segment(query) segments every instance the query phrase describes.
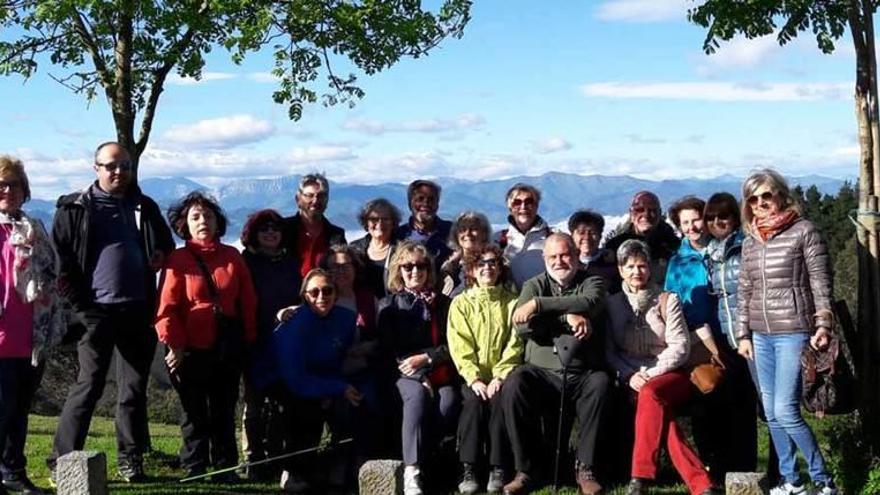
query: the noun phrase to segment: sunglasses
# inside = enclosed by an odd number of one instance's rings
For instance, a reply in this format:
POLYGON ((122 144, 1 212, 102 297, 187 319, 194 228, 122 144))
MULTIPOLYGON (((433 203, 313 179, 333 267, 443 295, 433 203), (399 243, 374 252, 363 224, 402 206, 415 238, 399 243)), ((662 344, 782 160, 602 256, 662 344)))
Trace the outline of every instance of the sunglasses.
POLYGON ((419 263, 406 263, 401 265, 401 267, 404 271, 411 272, 417 269, 422 271, 426 271, 429 267, 428 263, 421 262, 419 263))
POLYGON ((752 195, 748 197, 747 201, 749 205, 756 205, 760 199, 766 202, 770 201, 775 197, 776 193, 775 191, 768 191, 758 195, 752 195))
POLYGON ((317 299, 321 295, 327 298, 332 297, 335 293, 335 287, 327 285, 329 286, 316 287, 306 290, 305 293, 313 299, 317 299))
POLYGON ((101 163, 96 163, 96 166, 104 168, 108 172, 112 173, 118 170, 121 171, 128 171, 132 169, 132 163, 129 161, 113 161, 115 162, 101 163))
POLYGON ((705 222, 713 222, 717 220, 720 221, 729 221, 734 217, 728 213, 724 213, 722 214, 708 214, 703 217, 705 222))
POLYGON ((263 233, 274 232, 281 232, 281 228, 277 225, 273 224, 264 224, 259 230, 259 232, 263 233))
POLYGON ((531 198, 526 198, 524 199, 516 199, 512 200, 511 205, 512 207, 517 208, 521 206, 534 206, 536 203, 535 199, 531 198))
POLYGON ((636 206, 638 207, 631 207, 631 211, 636 214, 645 214, 646 212, 651 213, 657 214, 659 213, 659 209, 655 208, 648 208, 640 206, 636 206))
POLYGON ((0 181, 0 191, 7 192, 11 191, 11 190, 19 188, 21 186, 21 182, 17 181, 0 181))
POLYGON ((499 266, 499 259, 497 258, 489 258, 487 259, 481 259, 477 262, 477 266, 480 267, 495 267, 499 266))

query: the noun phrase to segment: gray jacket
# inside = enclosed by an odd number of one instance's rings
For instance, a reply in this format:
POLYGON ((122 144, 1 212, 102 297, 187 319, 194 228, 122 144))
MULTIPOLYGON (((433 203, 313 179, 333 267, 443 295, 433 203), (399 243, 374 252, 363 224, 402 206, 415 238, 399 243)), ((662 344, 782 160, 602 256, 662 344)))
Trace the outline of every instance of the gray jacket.
POLYGON ((814 332, 818 326, 830 327, 832 282, 827 246, 814 225, 805 219, 799 219, 786 229, 772 237, 765 243, 753 236, 748 236, 743 243, 737 307, 737 339, 748 338, 752 332, 779 333, 814 332))

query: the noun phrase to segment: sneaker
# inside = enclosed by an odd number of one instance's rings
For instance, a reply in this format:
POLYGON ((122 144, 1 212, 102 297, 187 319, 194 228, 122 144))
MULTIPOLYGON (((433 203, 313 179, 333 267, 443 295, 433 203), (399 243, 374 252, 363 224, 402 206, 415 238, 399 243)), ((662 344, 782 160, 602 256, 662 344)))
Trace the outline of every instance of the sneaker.
POLYGON ((423 495, 421 484, 421 474, 418 465, 406 465, 404 471, 404 495, 423 495))
POLYGON ((477 482, 473 464, 469 463, 462 463, 462 477, 461 481, 458 485, 458 490, 461 495, 472 495, 477 493, 479 489, 479 485, 477 482))
POLYGON ((42 495, 44 492, 35 486, 31 480, 24 474, 19 474, 17 475, 11 475, 2 481, 3 488, 7 491, 24 495, 42 495))
POLYGON ((580 489, 580 493, 583 495, 598 495, 602 493, 602 486, 597 481, 593 472, 580 462, 576 460, 575 469, 575 475, 576 481, 580 489))
POLYGON ((835 485, 831 480, 827 482, 817 482, 813 485, 815 485, 814 495, 838 495, 838 490, 835 485))
POLYGON ((805 495, 807 494, 805 486, 786 482, 771 489, 770 495, 805 495))
POLYGON ((534 484, 531 478, 527 473, 521 472, 517 472, 516 475, 512 481, 503 487, 503 493, 506 495, 521 495, 530 493, 534 487, 534 484))
POLYGON ((301 477, 295 473, 285 470, 281 474, 280 487, 286 493, 299 493, 307 491, 309 488, 309 484, 301 477))
POLYGON ((132 457, 128 458, 119 459, 117 465, 118 474, 122 480, 128 483, 142 483, 148 480, 144 472, 142 459, 138 457, 132 457))
POLYGON ((629 483, 627 487, 626 495, 646 495, 648 492, 648 485, 649 483, 645 480, 638 478, 632 478, 629 483))
POLYGON ((503 489, 504 486, 505 472, 502 467, 495 466, 490 470, 489 474, 489 478, 486 487, 486 492, 491 494, 494 493, 500 493, 503 489))

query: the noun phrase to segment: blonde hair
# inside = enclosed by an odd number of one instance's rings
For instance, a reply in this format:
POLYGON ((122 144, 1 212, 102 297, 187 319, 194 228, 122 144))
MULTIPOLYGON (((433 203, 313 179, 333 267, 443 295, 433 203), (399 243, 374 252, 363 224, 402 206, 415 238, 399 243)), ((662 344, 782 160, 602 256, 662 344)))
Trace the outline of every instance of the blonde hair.
POLYGON ((399 244, 391 258, 389 265, 387 286, 390 293, 396 293, 402 291, 405 286, 401 272, 401 265, 405 264, 410 258, 419 255, 423 256, 428 265, 426 287, 434 287, 436 278, 433 259, 423 244, 412 241, 404 241, 399 244))
POLYGON ((22 161, 9 155, 0 155, 0 177, 10 175, 15 177, 15 179, 19 181, 23 192, 24 202, 26 202, 31 199, 31 195, 28 178, 25 171, 22 161))
POLYGON ((311 280, 317 278, 324 278, 329 284, 333 286, 334 290, 338 292, 338 288, 331 275, 327 270, 320 268, 314 268, 307 273, 302 282, 300 291, 300 295, 303 301, 306 301, 305 294, 306 296, 306 288, 311 280))
POLYGON ((786 180, 778 171, 769 168, 765 168, 752 173, 744 182, 742 186, 742 224, 743 228, 747 233, 751 233, 751 224, 753 217, 752 207, 749 205, 748 198, 753 195, 756 190, 764 185, 769 186, 775 193, 778 201, 780 202, 782 211, 795 211, 799 216, 803 214, 802 208, 798 200, 793 196, 786 180))

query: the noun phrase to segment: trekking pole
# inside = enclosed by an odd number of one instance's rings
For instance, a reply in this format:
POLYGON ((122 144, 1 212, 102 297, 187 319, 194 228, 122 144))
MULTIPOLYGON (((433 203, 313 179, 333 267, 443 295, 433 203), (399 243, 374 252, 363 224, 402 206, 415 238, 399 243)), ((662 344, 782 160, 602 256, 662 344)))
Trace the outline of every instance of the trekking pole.
MULTIPOLYGON (((264 459, 258 461, 243 463, 236 466, 185 478, 179 480, 180 484, 210 477, 219 474, 236 471, 236 470, 253 466, 265 464, 320 450, 320 446, 309 448, 264 459)), ((354 438, 347 438, 333 443, 327 448, 333 448, 346 443, 352 442, 354 438)))
POLYGON ((556 448, 554 466, 554 478, 552 491, 554 495, 557 493, 559 482, 559 465, 560 461, 562 440, 565 397, 567 377, 567 365, 563 365, 562 382, 562 387, 560 399, 556 444, 556 448))

